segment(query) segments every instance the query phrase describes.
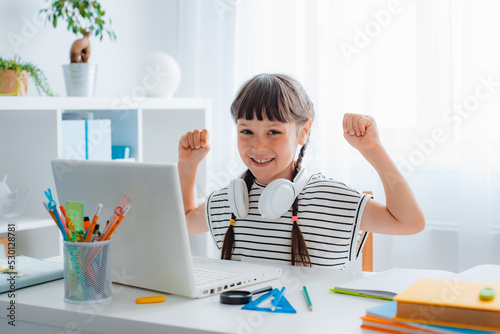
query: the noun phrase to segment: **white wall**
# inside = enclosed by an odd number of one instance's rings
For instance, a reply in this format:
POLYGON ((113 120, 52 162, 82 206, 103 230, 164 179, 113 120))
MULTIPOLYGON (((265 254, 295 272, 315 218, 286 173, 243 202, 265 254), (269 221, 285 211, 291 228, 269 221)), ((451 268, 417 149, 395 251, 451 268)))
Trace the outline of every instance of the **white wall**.
MULTIPOLYGON (((117 40, 112 42, 106 35, 101 42, 96 37, 91 38, 91 53, 90 62, 99 65, 96 89, 96 97, 115 97, 131 94, 131 90, 136 84, 135 73, 139 62, 150 53, 157 51, 166 52, 176 57, 178 0, 158 0, 136 1, 102 0, 102 5, 107 17, 112 19, 112 29, 116 34, 117 40)), ((33 62, 46 74, 51 88, 60 96, 66 96, 62 66, 69 63, 69 51, 73 42, 77 39, 73 33, 68 31, 65 21, 59 21, 55 30, 50 21, 46 24, 39 19, 37 14, 44 5, 44 1, 22 0, 0 0, 0 57, 9 58, 17 54, 25 61, 33 62)), ((28 90, 28 95, 38 95, 32 81, 28 90)))

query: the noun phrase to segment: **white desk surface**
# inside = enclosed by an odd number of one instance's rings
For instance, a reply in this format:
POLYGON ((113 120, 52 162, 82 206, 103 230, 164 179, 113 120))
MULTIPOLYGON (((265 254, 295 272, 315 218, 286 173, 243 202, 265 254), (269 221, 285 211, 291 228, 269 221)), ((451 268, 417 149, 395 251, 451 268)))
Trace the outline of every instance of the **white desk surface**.
POLYGON ((161 295, 160 293, 114 284, 112 301, 107 304, 81 305, 70 304, 63 301, 64 289, 63 279, 39 285, 17 290, 15 302, 16 308, 16 327, 8 326, 7 310, 10 300, 6 293, 0 294, 0 333, 7 333, 172 333, 286 333, 369 333, 360 328, 361 323, 360 316, 364 315, 367 308, 385 303, 386 301, 332 293, 329 288, 367 275, 355 270, 340 271, 332 269, 283 266, 283 276, 279 279, 248 287, 248 291, 269 285, 277 288, 286 287, 285 296, 298 313, 294 314, 275 314, 264 312, 241 310, 241 306, 220 304, 218 295, 208 297, 201 299, 192 299, 165 294, 166 302, 154 304, 136 304, 135 299, 142 296, 161 295), (307 286, 314 308, 313 312, 308 310, 302 290, 303 285, 307 286))

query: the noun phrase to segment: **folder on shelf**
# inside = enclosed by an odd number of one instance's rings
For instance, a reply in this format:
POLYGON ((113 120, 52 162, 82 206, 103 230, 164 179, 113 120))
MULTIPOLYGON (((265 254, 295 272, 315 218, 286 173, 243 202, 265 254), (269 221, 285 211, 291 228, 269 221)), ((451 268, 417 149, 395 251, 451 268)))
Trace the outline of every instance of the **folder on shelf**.
POLYGON ((15 286, 15 290, 34 285, 63 278, 63 264, 24 256, 16 256, 15 258, 11 259, 9 264, 8 258, 0 259, 0 293, 12 291, 15 286), (11 272, 12 269, 16 269, 14 273, 11 272), (12 264, 15 268, 10 268, 12 264), (15 285, 11 285, 13 281, 15 285))
POLYGON ((111 150, 111 120, 107 119, 97 119, 93 120, 62 120, 62 158, 68 159, 107 160, 111 160, 112 155, 111 150))
POLYGON ((87 160, 112 160, 112 154, 111 149, 112 145, 111 138, 111 120, 107 119, 97 119, 93 120, 87 120, 87 160))
POLYGON ((62 123, 62 157, 69 159, 86 159, 87 154, 86 151, 86 137, 85 120, 63 120, 62 123))

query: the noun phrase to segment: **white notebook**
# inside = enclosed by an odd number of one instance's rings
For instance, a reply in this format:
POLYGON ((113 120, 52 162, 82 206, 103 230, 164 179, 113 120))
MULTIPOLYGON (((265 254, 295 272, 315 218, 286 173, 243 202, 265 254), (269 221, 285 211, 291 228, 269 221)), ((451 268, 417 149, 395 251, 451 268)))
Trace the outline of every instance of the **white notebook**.
POLYGON ((373 298, 390 299, 407 289, 421 278, 428 278, 445 279, 476 282, 495 283, 500 284, 500 265, 487 264, 477 266, 459 273, 454 273, 449 271, 439 270, 406 269, 396 268, 377 273, 363 278, 334 287, 330 290, 334 292, 373 298))

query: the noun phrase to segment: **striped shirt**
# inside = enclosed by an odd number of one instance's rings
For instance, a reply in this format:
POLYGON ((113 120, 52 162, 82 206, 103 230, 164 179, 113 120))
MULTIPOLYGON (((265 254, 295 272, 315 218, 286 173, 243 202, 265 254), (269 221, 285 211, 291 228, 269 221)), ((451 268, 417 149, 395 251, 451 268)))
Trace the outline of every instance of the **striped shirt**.
MULTIPOLYGON (((345 267, 346 262, 357 258, 360 252, 366 237, 366 232, 359 230, 360 223, 364 208, 370 196, 362 194, 340 182, 331 179, 327 179, 319 173, 310 177, 306 185, 298 197, 298 218, 297 222, 303 234, 310 256, 312 265, 334 267, 340 269, 345 267)), ((251 260, 287 264, 291 264, 291 249, 292 209, 274 221, 267 221, 262 218, 258 209, 258 202, 264 186, 255 181, 249 193, 249 214, 245 217, 237 218, 234 226, 235 240, 233 255, 233 260, 251 260)), ((227 187, 212 193, 208 198, 206 206, 206 215, 210 231, 218 248, 222 250, 222 245, 231 215, 227 197, 227 187)))

